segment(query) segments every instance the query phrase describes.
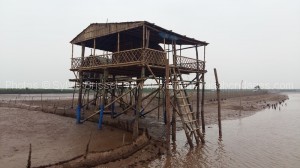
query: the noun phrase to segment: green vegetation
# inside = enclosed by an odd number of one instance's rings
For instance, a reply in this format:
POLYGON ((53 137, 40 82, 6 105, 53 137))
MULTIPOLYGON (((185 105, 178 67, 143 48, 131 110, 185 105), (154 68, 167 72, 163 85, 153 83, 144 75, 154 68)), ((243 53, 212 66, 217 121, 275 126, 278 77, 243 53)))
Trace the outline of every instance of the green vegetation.
POLYGON ((23 88, 18 89, 12 88, 0 88, 0 94, 44 94, 57 93, 55 94, 64 93, 73 93, 73 90, 71 89, 39 89, 23 88))

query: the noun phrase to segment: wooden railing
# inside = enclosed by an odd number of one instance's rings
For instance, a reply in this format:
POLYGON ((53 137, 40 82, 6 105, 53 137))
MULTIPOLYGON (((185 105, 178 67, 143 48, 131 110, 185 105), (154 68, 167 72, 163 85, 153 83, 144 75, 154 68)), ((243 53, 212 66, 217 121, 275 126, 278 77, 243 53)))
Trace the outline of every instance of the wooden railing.
POLYGON ((199 60, 187 57, 181 56, 176 56, 176 66, 182 69, 185 69, 198 70, 197 65, 197 60, 198 62, 199 70, 204 70, 204 61, 199 60))
POLYGON ((165 58, 166 54, 165 52, 151 49, 145 49, 140 48, 136 49, 128 50, 108 54, 93 56, 89 56, 84 58, 83 62, 81 62, 81 57, 72 59, 72 64, 71 69, 77 69, 81 67, 85 68, 103 66, 111 65, 116 64, 116 65, 121 64, 126 65, 126 64, 139 62, 148 64, 153 65, 164 66, 166 62, 165 58))
MULTIPOLYGON (((117 65, 128 65, 132 63, 143 63, 151 65, 164 66, 165 66, 166 62, 166 54, 165 52, 147 48, 147 49, 138 48, 138 49, 127 50, 108 54, 92 56, 84 57, 84 59, 82 62, 81 57, 75 58, 72 59, 72 62, 71 69, 75 70, 81 68, 79 67, 86 68, 92 68, 104 66, 117 65)), ((176 59, 176 66, 182 69, 193 70, 198 70, 197 65, 197 60, 192 58, 181 56, 177 56, 176 59)), ((204 69, 204 62, 200 60, 198 60, 199 71, 204 69)))

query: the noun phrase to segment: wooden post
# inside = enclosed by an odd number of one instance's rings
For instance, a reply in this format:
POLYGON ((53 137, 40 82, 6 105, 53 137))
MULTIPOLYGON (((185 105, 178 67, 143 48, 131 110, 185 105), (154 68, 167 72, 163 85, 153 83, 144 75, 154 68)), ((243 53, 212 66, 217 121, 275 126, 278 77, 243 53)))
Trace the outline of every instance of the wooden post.
MULTIPOLYGON (((163 121, 166 125, 166 96, 165 92, 162 92, 162 105, 163 103, 162 110, 163 121)), ((166 82, 165 77, 162 77, 162 85, 166 86, 165 83, 166 82)))
POLYGON ((200 72, 199 65, 199 60, 198 51, 198 47, 197 45, 195 46, 196 52, 197 68, 196 79, 197 83, 196 85, 197 87, 197 91, 196 95, 197 93, 196 104, 196 117, 198 124, 200 121, 200 77, 198 76, 200 76, 199 72, 200 74, 199 70, 200 72))
POLYGON ((72 47, 71 60, 71 67, 72 69, 74 55, 74 45, 72 43, 72 47))
MULTIPOLYGON (((177 107, 173 106, 172 117, 172 140, 175 141, 176 141, 176 110, 175 108, 177 107)), ((176 59, 177 61, 176 48, 176 42, 174 41, 172 45, 174 46, 172 46, 173 54, 173 65, 177 66, 177 62, 176 59)), ((176 103, 175 96, 173 99, 173 104, 175 105, 176 103)), ((168 99, 167 99, 167 101, 172 101, 168 99)), ((175 75, 174 78, 177 78, 175 75)), ((168 72, 170 72, 169 70, 168 72)))
POLYGON ((88 111, 89 107, 89 96, 90 88, 88 88, 87 91, 87 101, 86 108, 88 111))
POLYGON ((173 52, 172 50, 173 54, 173 65, 177 66, 177 62, 176 59, 177 61, 176 48, 176 41, 172 41, 172 48, 173 52))
POLYGON ((180 43, 180 58, 179 63, 181 68, 182 62, 181 60, 182 56, 181 58, 182 54, 181 56, 182 49, 182 45, 180 43))
POLYGON ((93 56, 97 55, 95 54, 96 48, 96 39, 94 39, 93 54, 93 56))
POLYGON ((214 70, 214 71, 216 83, 217 94, 218 106, 218 120, 219 134, 219 138, 223 137, 222 136, 222 132, 221 119, 221 112, 220 97, 220 85, 218 80, 217 71, 215 67, 214 70))
POLYGON ((118 32, 117 46, 117 50, 119 53, 120 49, 120 33, 118 32))
POLYGON ((170 148, 170 103, 169 86, 169 72, 170 74, 169 66, 168 62, 169 62, 167 58, 165 72, 166 76, 165 82, 165 86, 166 102, 165 100, 166 106, 165 104, 166 108, 166 123, 167 121, 166 128, 167 126, 166 131, 166 141, 168 142, 166 142, 168 150, 169 152, 170 148))
POLYGON ((72 100, 72 105, 71 107, 73 110, 74 106, 74 100, 76 87, 76 80, 75 82, 73 91, 72 100))
POLYGON ((135 140, 138 136, 139 132, 139 120, 142 104, 142 93, 143 89, 142 91, 145 75, 145 67, 143 66, 141 70, 141 76, 142 80, 140 81, 139 82, 137 90, 137 95, 138 93, 137 98, 138 98, 137 102, 137 106, 136 109, 134 125, 133 133, 133 137, 135 140))
MULTIPOLYGON (((131 107, 133 98, 132 96, 132 92, 130 92, 129 95, 129 104, 131 107)), ((129 89, 130 91, 132 87, 131 86, 131 82, 129 82, 129 89)))
POLYGON ((144 50, 145 46, 145 25, 143 25, 143 33, 142 37, 143 35, 142 39, 143 41, 142 45, 144 45, 142 47, 144 50))
POLYGON ((243 80, 241 81, 240 92, 240 105, 239 116, 241 116, 242 104, 242 88, 243 80))
MULTIPOLYGON (((159 122, 160 110, 160 104, 161 94, 161 90, 160 90, 159 89, 158 98, 158 110, 157 119, 159 122)), ((161 83, 160 76, 158 80, 159 82, 159 88, 161 89, 161 85, 160 86, 161 83)))
MULTIPOLYGON (((116 85, 111 85, 110 90, 111 88, 111 102, 113 102, 115 98, 115 91, 116 85)), ((113 118, 115 110, 115 103, 112 103, 111 108, 111 118, 113 118)), ((115 82, 115 75, 113 75, 113 82, 115 82)))
POLYGON ((108 70, 106 69, 104 69, 102 81, 102 93, 101 97, 102 97, 100 101, 100 113, 98 127, 100 129, 102 129, 103 117, 106 99, 106 82, 108 75, 108 70))
POLYGON ((146 46, 144 47, 149 48, 150 32, 151 31, 147 29, 147 26, 145 32, 146 30, 146 46))
POLYGON ((204 112, 204 108, 205 92, 205 80, 204 76, 205 72, 204 74, 205 68, 205 45, 204 47, 204 59, 203 66, 202 81, 202 90, 201 105, 201 120, 202 128, 202 132, 205 133, 205 127, 204 112))
MULTIPOLYGON (((76 123, 79 124, 81 119, 81 114, 82 102, 82 98, 83 82, 83 73, 81 69, 79 72, 79 89, 78 100, 76 112, 76 123)), ((83 65, 84 59, 85 49, 85 45, 84 43, 80 44, 82 45, 81 60, 81 66, 83 65)))

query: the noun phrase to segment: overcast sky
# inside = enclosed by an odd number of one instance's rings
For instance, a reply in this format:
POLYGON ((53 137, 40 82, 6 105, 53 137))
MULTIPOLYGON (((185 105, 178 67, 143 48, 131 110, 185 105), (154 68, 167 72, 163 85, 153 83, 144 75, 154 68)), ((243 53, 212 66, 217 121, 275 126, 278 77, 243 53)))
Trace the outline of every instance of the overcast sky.
POLYGON ((67 87, 68 79, 75 77, 69 70, 70 66, 71 48, 70 41, 79 33, 91 23, 100 22, 108 22, 140 21, 145 20, 170 30, 210 43, 207 47, 207 83, 210 88, 214 86, 213 68, 217 68, 222 88, 238 88, 242 79, 245 87, 252 88, 257 82, 264 88, 300 88, 300 0, 205 0, 188 0, 184 1, 174 0, 167 1, 117 0, 56 0, 47 1, 35 0, 18 1, 14 0, 0 0, 0 88, 11 87, 33 87, 56 88, 67 87))

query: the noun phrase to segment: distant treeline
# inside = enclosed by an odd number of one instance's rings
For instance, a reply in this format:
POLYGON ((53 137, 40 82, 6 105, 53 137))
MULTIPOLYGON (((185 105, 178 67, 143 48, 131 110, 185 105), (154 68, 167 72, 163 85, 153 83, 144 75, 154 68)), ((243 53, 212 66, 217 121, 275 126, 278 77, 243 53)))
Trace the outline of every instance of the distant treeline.
POLYGON ((43 94, 58 93, 56 94, 63 93, 73 93, 73 90, 71 89, 40 89, 24 88, 17 89, 15 88, 12 89, 8 88, 9 89, 4 88, 0 88, 0 94, 43 94))

